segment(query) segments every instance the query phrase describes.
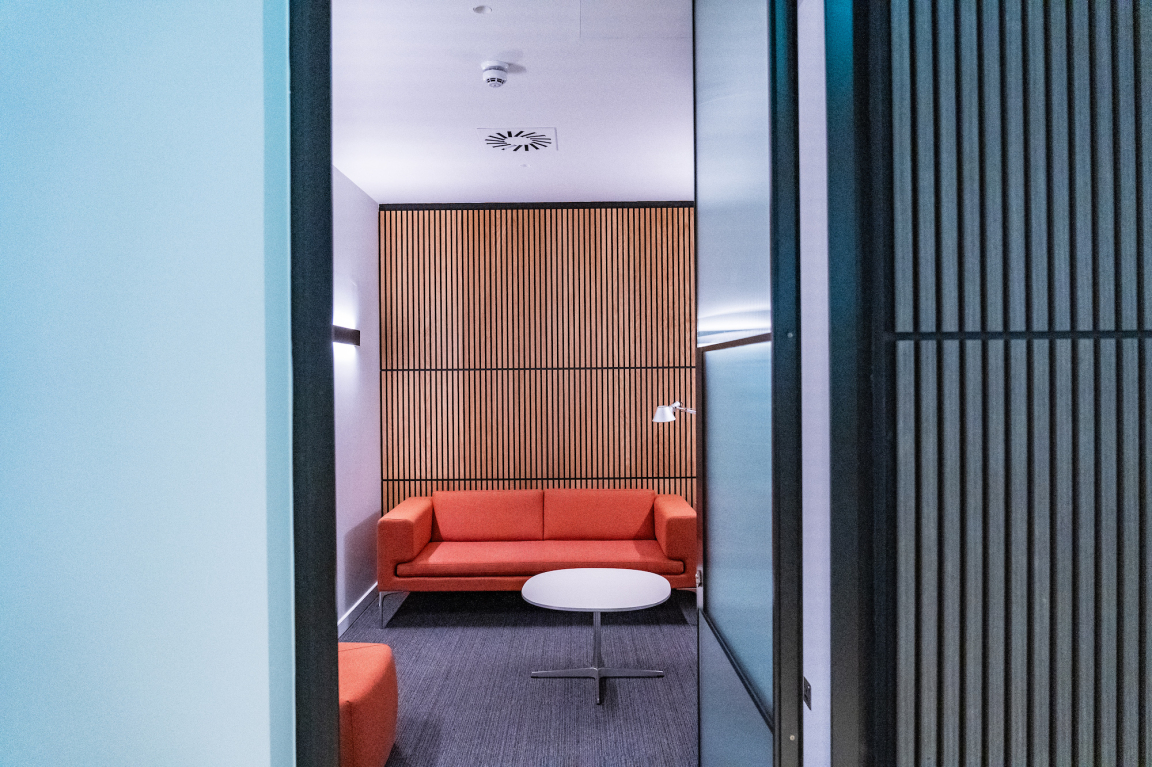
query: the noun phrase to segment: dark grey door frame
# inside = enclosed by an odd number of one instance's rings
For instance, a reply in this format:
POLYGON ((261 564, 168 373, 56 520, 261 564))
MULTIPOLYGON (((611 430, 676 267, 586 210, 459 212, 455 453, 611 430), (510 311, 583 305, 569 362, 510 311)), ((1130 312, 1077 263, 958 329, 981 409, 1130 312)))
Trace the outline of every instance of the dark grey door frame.
POLYGON ((326 0, 291 0, 289 7, 290 119, 291 330, 293 395, 292 439, 295 631, 296 763, 302 767, 339 767, 339 714, 335 588, 335 460, 332 337, 331 42, 330 3, 326 0))
POLYGON ((718 631, 714 635, 773 733, 773 764, 782 767, 799 767, 803 762, 802 565, 801 403, 800 282, 799 114, 797 64, 797 8, 793 0, 767 0, 769 30, 768 53, 771 142, 771 233, 770 254, 772 333, 715 345, 698 351, 696 381, 700 422, 697 432, 697 468, 700 505, 698 524, 703 558, 707 508, 704 425, 706 419, 704 351, 772 340, 772 488, 774 588, 773 601, 773 703, 766 711, 718 631))
POLYGON ((800 330, 800 226, 798 40, 796 3, 789 0, 772 0, 769 9, 769 56, 771 143, 771 304, 773 345, 772 360, 772 437, 774 582, 775 712, 774 764, 780 767, 799 767, 803 762, 803 560, 801 365, 800 330))
POLYGON ((892 217, 891 85, 888 4, 856 0, 824 0, 827 92, 830 346, 831 604, 832 765, 839 767, 895 764, 895 562, 894 479, 893 349, 885 340, 891 291, 892 217))

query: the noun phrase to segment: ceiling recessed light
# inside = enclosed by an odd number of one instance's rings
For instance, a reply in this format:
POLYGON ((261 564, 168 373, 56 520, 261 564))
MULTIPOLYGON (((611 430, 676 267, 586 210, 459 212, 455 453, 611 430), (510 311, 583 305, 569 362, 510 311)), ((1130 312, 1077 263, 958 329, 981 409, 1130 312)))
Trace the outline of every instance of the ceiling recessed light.
POLYGON ((479 5, 472 8, 473 12, 477 14, 486 14, 491 12, 492 8, 486 5, 479 5))

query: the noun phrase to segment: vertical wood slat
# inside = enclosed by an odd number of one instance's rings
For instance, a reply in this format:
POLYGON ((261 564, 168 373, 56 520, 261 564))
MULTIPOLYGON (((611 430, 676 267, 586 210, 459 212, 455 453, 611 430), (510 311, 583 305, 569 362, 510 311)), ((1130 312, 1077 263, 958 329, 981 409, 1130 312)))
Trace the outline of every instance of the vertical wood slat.
POLYGON ((980 182, 981 175, 980 106, 980 79, 978 8, 976 3, 960 2, 957 6, 958 11, 960 128, 959 182, 961 198, 961 233, 960 237, 961 289, 963 300, 963 330, 976 331, 983 329, 984 298, 981 249, 980 182))
POLYGON ((1095 321, 1093 251, 1093 186, 1091 152, 1084 149, 1091 146, 1091 70, 1092 64, 1089 32, 1088 3, 1072 3, 1068 20, 1070 81, 1071 85, 1070 99, 1072 188, 1071 192, 1073 252, 1072 275, 1074 287, 1073 296, 1073 328, 1077 330, 1091 330, 1095 321))
MULTIPOLYGON (((899 584, 897 590, 897 676, 898 684, 896 721, 906 725, 916 721, 918 583, 917 578, 918 547, 916 543, 919 513, 918 499, 917 444, 917 395, 916 344, 905 340, 896 344, 897 398, 897 465, 901 468, 897 477, 897 536, 902 545, 897 548, 899 584)), ((897 767, 913 767, 918 764, 916 757, 916 727, 902 725, 897 732, 897 767)))
POLYGON ((1030 502, 1028 506, 1031 527, 1028 556, 1030 614, 1028 661, 1030 666, 1028 694, 1029 718, 1029 763, 1040 767, 1050 764, 1051 678, 1052 556, 1051 451, 1050 377, 1051 341, 1032 341, 1029 389, 1033 394, 1028 404, 1030 429, 1030 502))
POLYGON ((1047 103, 1046 41, 1045 37, 1046 9, 1043 3, 1025 2, 1025 103, 1027 107, 1025 118, 1027 170, 1027 233, 1026 260, 1029 268, 1027 292, 1028 327, 1034 330, 1047 330, 1050 326, 1050 307, 1048 218, 1047 137, 1048 114, 1047 103))
POLYGON ((1140 699, 1146 703, 1140 708, 1139 763, 1152 765, 1152 711, 1146 702, 1152 698, 1152 634, 1147 622, 1152 613, 1152 519, 1152 482, 1146 481, 1152 474, 1152 450, 1149 445, 1152 435, 1152 357, 1152 339, 1145 339, 1140 342, 1140 462, 1141 475, 1145 478, 1140 487, 1139 512, 1141 531, 1140 580, 1141 584, 1140 681, 1140 699))
POLYGON ((1006 649, 1007 625, 1007 593, 1006 586, 1008 529, 1007 524, 1007 399, 1006 342, 1001 340, 988 341, 985 349, 986 359, 985 385, 987 390, 986 419, 987 489, 986 568, 987 660, 985 670, 987 706, 985 718, 985 748, 988 754, 988 764, 997 767, 1005 765, 1006 726, 1008 715, 1006 703, 1007 657, 1006 649))
MULTIPOLYGON (((1148 234, 1148 228, 1152 223, 1152 9, 1141 3, 1134 4, 1136 61, 1135 72, 1135 110, 1137 141, 1136 183, 1137 195, 1137 245, 1138 327, 1145 328, 1152 326, 1152 238, 1148 234)), ((1146 761, 1152 761, 1152 746, 1149 747, 1146 761)))
POLYGON ((893 84, 892 115, 894 156, 893 179, 893 201, 894 299, 895 331, 900 332, 915 331, 915 266, 914 187, 915 181, 913 159, 913 88, 911 47, 910 0, 893 0, 891 13, 892 43, 892 74, 893 84))
POLYGON ((964 701, 962 742, 964 755, 963 764, 978 767, 984 763, 982 749, 985 706, 983 690, 985 628, 984 619, 984 543, 985 527, 984 444, 983 343, 966 340, 964 344, 964 444, 961 449, 964 460, 964 517, 963 565, 964 600, 962 620, 963 638, 964 701))
MULTIPOLYGON (((1123 329, 1138 328, 1138 263, 1137 176, 1136 89, 1130 85, 1116 89, 1115 113, 1116 183, 1116 251, 1117 327, 1123 329)), ((1117 4, 1114 9, 1114 40, 1115 78, 1118 83, 1136 84, 1133 8, 1130 4, 1117 4)))
MULTIPOLYGON (((933 331, 937 329, 937 253, 935 147, 935 131, 916 130, 912 160, 915 170, 913 201, 916 207, 915 219, 916 287, 917 298, 915 328, 920 331, 933 331)), ((933 6, 922 3, 911 3, 912 40, 913 48, 911 52, 915 111, 917 122, 935 114, 934 48, 933 6)))
POLYGON ((938 702, 940 669, 940 590, 939 463, 938 356, 936 343, 926 342, 918 345, 918 465, 917 469, 919 526, 917 540, 919 580, 918 589, 918 700, 922 702, 917 707, 918 733, 918 764, 937 762, 940 736, 938 702))
POLYGON ((1118 564, 1120 568, 1118 606, 1121 621, 1118 673, 1120 689, 1118 697, 1118 764, 1139 764, 1140 702, 1140 671, 1139 642, 1141 629, 1140 594, 1141 583, 1140 560, 1141 519, 1140 515, 1139 414, 1139 340, 1129 339, 1121 342, 1120 355, 1118 418, 1119 432, 1119 524, 1118 537, 1120 544, 1118 564))
POLYGON ((1074 742, 1074 761, 1078 764, 1093 764, 1096 760, 1095 740, 1096 666, 1096 502, 1095 479, 1095 372, 1094 343, 1088 340, 1079 340, 1074 343, 1074 409, 1076 425, 1074 436, 1075 496, 1074 583, 1075 605, 1075 704, 1073 724, 1074 742))
POLYGON ((961 565, 962 517, 961 416, 960 342, 947 342, 940 345, 941 395, 940 469, 941 477, 940 513, 942 550, 941 577, 941 640, 942 664, 940 697, 941 735, 940 763, 958 765, 960 761, 961 739, 961 667, 962 649, 961 599, 963 575, 961 565))
POLYGON ((386 210, 381 212, 381 373, 384 509, 413 494, 441 488, 528 486, 649 487, 695 499, 694 421, 688 416, 671 425, 651 424, 653 408, 677 398, 692 404, 695 333, 691 207, 602 209, 386 210))
POLYGON ((1094 255, 1096 271, 1096 315, 1095 327, 1107 330, 1116 329, 1115 238, 1115 165, 1113 137, 1113 87, 1111 3, 1092 3, 1092 31, 1091 46, 1093 138, 1092 180, 1096 195, 1092 216, 1094 227, 1094 255))
POLYGON ((1009 485, 1008 502, 1008 567, 1006 573, 1008 593, 1007 620, 1008 670, 1008 722, 1007 765, 1028 764, 1028 734, 1029 652, 1028 643, 1029 625, 1029 483, 1028 342, 1019 339, 1008 342, 1009 441, 1008 448, 1009 485))
POLYGON ((957 61, 954 0, 937 0, 935 7, 936 24, 935 28, 936 132, 936 155, 938 200, 936 213, 938 232, 938 280, 937 293, 939 320, 938 329, 945 332, 959 330, 959 307, 960 275, 958 246, 959 238, 958 210, 959 206, 957 134, 957 87, 956 79, 957 61))
POLYGON ((1048 84, 1049 100, 1047 144, 1050 158, 1047 175, 1050 200, 1049 215, 1051 258, 1051 297, 1050 328, 1065 331, 1071 329, 1071 237, 1070 216, 1071 164, 1069 160, 1069 130, 1068 59, 1066 5, 1062 3, 1051 3, 1047 5, 1048 17, 1048 84))
POLYGON ((1073 397, 1072 341, 1063 339, 1052 342, 1054 348, 1052 413, 1053 419, 1053 485, 1054 507, 1053 532, 1053 575, 1052 718, 1052 763, 1059 765, 1072 764, 1073 732, 1073 646, 1074 595, 1073 586, 1074 518, 1073 397))
POLYGON ((1095 460, 1097 475, 1097 540, 1096 563, 1098 574, 1097 655, 1097 764, 1114 763, 1117 755, 1118 631, 1118 506, 1117 502, 1118 476, 1117 341, 1101 340, 1096 347, 1098 369, 1095 388, 1098 409, 1095 460))
POLYGON ((983 202, 981 214, 984 234, 983 255, 985 279, 983 297, 986 329, 990 331, 1003 331, 1006 327, 1004 300, 1004 210, 1005 206, 1002 140, 1003 124, 1001 105, 1002 91, 1000 13, 999 0, 987 0, 979 5, 981 81, 982 125, 981 145, 983 150, 982 182, 980 192, 983 202))
POLYGON ((1025 146, 1024 133, 1024 57, 1022 0, 1002 0, 1002 42, 1003 90, 1000 108, 1003 112, 1003 130, 1002 139, 1005 168, 1004 184, 1005 224, 1005 264, 1007 329, 1016 332, 1027 328, 1026 301, 1027 292, 1026 207, 1025 146))

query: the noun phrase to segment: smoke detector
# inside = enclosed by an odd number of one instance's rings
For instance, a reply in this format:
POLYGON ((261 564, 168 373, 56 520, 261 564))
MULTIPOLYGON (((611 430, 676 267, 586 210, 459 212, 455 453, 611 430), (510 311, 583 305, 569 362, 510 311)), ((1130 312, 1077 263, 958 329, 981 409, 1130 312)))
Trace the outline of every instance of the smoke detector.
POLYGON ((491 87, 497 88, 503 85, 507 78, 507 71, 509 65, 505 62, 494 60, 485 61, 481 64, 483 81, 491 87))

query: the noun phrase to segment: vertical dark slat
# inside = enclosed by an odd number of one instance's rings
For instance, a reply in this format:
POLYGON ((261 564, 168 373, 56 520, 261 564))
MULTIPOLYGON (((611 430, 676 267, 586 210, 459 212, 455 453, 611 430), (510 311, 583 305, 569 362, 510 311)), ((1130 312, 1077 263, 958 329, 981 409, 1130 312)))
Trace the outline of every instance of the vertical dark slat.
POLYGON ((915 299, 914 294, 914 189, 913 153, 914 142, 911 19, 909 0, 893 0, 891 9, 892 49, 892 118, 894 257, 895 330, 900 333, 914 330, 915 299))
MULTIPOLYGON (((1038 2, 1027 2, 1025 6, 1026 82, 1026 114, 1027 172, 1028 257, 1029 327, 1035 330, 1046 330, 1050 328, 1048 215, 1047 202, 1049 189, 1047 176, 1048 152, 1047 70, 1046 65, 1045 6, 1038 2)), ((1034 760, 1041 758, 1034 754, 1034 760)))
MULTIPOLYGON (((1138 326, 1144 330, 1152 326, 1152 239, 1147 230, 1152 224, 1152 9, 1143 3, 1135 3, 1135 44, 1136 132, 1137 168, 1136 189, 1137 239, 1136 243, 1139 298, 1138 303, 1138 326)), ((1152 762, 1152 745, 1148 745, 1143 756, 1147 762, 1152 762)))
POLYGON ((1052 301, 1050 327, 1055 330, 1068 330, 1071 326, 1070 210, 1069 115, 1068 86, 1068 56, 1066 6, 1062 3, 1050 3, 1046 5, 1048 13, 1048 86, 1049 92, 1048 135, 1049 164, 1047 173, 1050 203, 1051 293, 1052 301))
POLYGON ((1073 302, 1073 329, 1092 329, 1095 320, 1094 301, 1093 233, 1093 175, 1091 151, 1092 129, 1091 71, 1092 67, 1087 3, 1073 3, 1068 21, 1069 36, 1071 40, 1069 62, 1071 71, 1072 159, 1072 203, 1073 255, 1072 272, 1074 285, 1073 302))
POLYGON ((1002 97, 1001 81, 1000 6, 999 0, 988 0, 978 4, 981 33, 980 44, 983 167, 982 204, 984 267, 984 325, 991 332, 1005 329, 1004 303, 1004 211, 1006 200, 1004 191, 1002 97))
POLYGON ((1026 147, 1024 133, 1024 113, 1025 109, 1023 23, 1021 7, 1022 0, 1003 0, 1003 97, 1002 101, 1004 134, 1003 139, 1004 163, 1006 267, 1008 330, 1025 330, 1027 323, 1026 307, 1027 291, 1026 208, 1027 202, 1025 168, 1026 147))
POLYGON ((1096 556, 1095 427, 1095 370, 1093 341, 1077 340, 1074 347, 1075 403, 1075 456, 1076 527, 1074 564, 1075 616, 1075 655, 1074 660, 1076 705, 1074 713, 1074 764, 1094 764, 1096 759, 1095 741, 1096 653, 1096 556))
POLYGON ((1097 305, 1097 328, 1115 330, 1117 316, 1115 273, 1116 266, 1115 169, 1113 130, 1113 89, 1111 3, 1093 3, 1092 37, 1093 111, 1093 179, 1096 196, 1094 207, 1097 305))
POLYGON ((1140 489, 1141 550, 1140 561, 1141 603, 1140 672, 1140 697, 1143 702, 1140 712, 1140 764, 1152 764, 1152 708, 1147 702, 1152 699, 1152 629, 1149 625, 1152 619, 1152 521, 1149 517, 1152 512, 1152 483, 1148 479, 1152 474, 1152 451, 1149 444, 1152 439, 1152 339, 1145 339, 1140 342, 1140 468, 1143 479, 1140 489))
POLYGON ((1138 328, 1137 209, 1137 162, 1135 88, 1136 84, 1133 9, 1130 3, 1119 3, 1114 6, 1114 64, 1116 158, 1116 225, 1118 326, 1121 330, 1138 328))
POLYGON ((977 331, 983 328, 983 297, 981 232, 980 103, 978 11, 976 3, 959 2, 957 6, 959 21, 958 29, 960 70, 959 80, 960 108, 960 186, 962 203, 960 244, 961 248, 963 311, 962 330, 977 331))
POLYGON ((963 513, 963 584, 964 596, 962 621, 963 631, 963 765, 977 767, 983 764, 984 687, 982 678, 984 665, 984 516, 984 397, 983 344, 978 341, 965 341, 963 345, 964 400, 963 405, 964 506, 963 513))
POLYGON ((958 247, 960 237, 958 216, 959 210, 957 131, 957 65, 955 7, 953 0, 935 0, 936 105, 935 126, 937 137, 937 146, 938 292, 939 331, 955 331, 959 329, 959 303, 960 271, 958 247))
POLYGON ((1097 764, 1115 763, 1117 751, 1117 681, 1118 575, 1117 568, 1118 548, 1117 461, 1118 457, 1117 366, 1117 341, 1108 339, 1099 341, 1096 395, 1098 405, 1096 466, 1098 503, 1097 510, 1098 535, 1096 557, 1098 572, 1097 641, 1097 764))
POLYGON ((1028 342, 1021 340, 1009 341, 1009 448, 1008 557, 1008 688, 1009 708, 1007 762, 1011 765, 1022 765, 1028 763, 1029 624, 1029 479, 1028 342))
POLYGON ((1051 491, 1050 378, 1051 345, 1047 340, 1036 340, 1031 345, 1030 407, 1031 445, 1031 512, 1030 559, 1031 601, 1029 697, 1030 713, 1030 764, 1039 767, 1050 764, 1051 641, 1052 505, 1051 491))
POLYGON ((1139 495, 1141 482, 1139 459, 1139 340, 1129 339, 1120 342, 1120 386, 1118 406, 1120 435, 1119 454, 1119 524, 1117 533, 1120 547, 1119 565, 1119 612, 1120 616, 1118 757, 1118 764, 1139 764, 1139 720, 1141 704, 1139 681, 1140 676, 1139 641, 1141 628, 1140 597, 1140 546, 1141 524, 1139 495))
POLYGON ((986 380, 987 402, 985 425, 987 460, 986 580, 987 652, 985 679, 987 701, 985 720, 985 746, 988 766, 999 767, 1005 765, 1007 708, 1006 694, 1007 663, 1006 652, 1007 622, 1007 479, 1007 374, 1005 362, 1006 342, 999 340, 989 340, 986 346, 986 380))
POLYGON ((948 341, 940 344, 941 366, 941 493, 940 506, 941 532, 941 598, 940 764, 954 764, 960 763, 961 723, 961 590, 962 579, 961 558, 961 506, 962 496, 961 449, 960 342, 948 341))
POLYGON ((1072 342, 1068 340, 1052 341, 1054 349, 1052 415, 1053 419, 1053 483, 1054 505, 1053 532, 1053 574, 1052 718, 1052 763, 1058 765, 1073 765, 1073 638, 1074 602, 1073 580, 1074 564, 1074 531, 1073 395, 1072 342))
POLYGON ((925 332, 937 330, 937 261, 936 148, 934 131, 935 107, 934 56, 932 6, 925 4, 913 5, 914 79, 916 112, 914 165, 915 169, 916 240, 917 308, 916 329, 925 332))
POLYGON ((914 342, 904 341, 896 344, 897 418, 897 579, 897 734, 897 767, 916 767, 917 634, 918 596, 917 569, 918 556, 917 543, 918 512, 917 491, 919 479, 917 475, 917 401, 916 346, 914 342))
POLYGON ((939 682, 940 668, 939 628, 940 589, 939 460, 938 355, 936 342, 919 342, 918 347, 919 411, 918 472, 919 531, 917 536, 919 557, 918 662, 918 763, 935 763, 938 758, 939 736, 939 682))

